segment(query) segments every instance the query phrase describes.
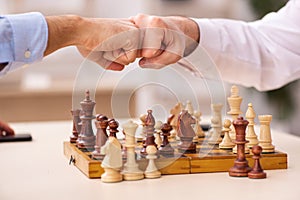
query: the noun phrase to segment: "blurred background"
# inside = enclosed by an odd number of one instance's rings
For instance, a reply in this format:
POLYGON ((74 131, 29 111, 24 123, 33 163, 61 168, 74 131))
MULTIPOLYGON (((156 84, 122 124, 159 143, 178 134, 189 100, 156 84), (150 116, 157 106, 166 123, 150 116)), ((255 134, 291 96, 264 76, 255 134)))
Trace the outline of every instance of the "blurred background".
MULTIPOLYGON (((42 62, 36 63, 11 73, 0 79, 0 119, 10 122, 31 121, 67 120, 71 118, 70 111, 72 107, 72 95, 74 83, 78 71, 84 60, 77 51, 75 47, 69 47, 60 50, 45 58, 42 62)), ((76 14, 87 17, 118 18, 127 18, 135 15, 139 13, 144 13, 158 15, 180 15, 192 17, 203 17, 207 18, 218 17, 251 21, 260 18, 268 12, 277 10, 285 4, 288 0, 173 0, 85 0, 53 0, 49 1, 31 0, 0 0, 0 14, 10 14, 37 11, 47 15, 76 14)), ((240 94, 243 98, 242 111, 246 111, 248 102, 252 102, 257 114, 272 114, 274 119, 272 123, 275 128, 283 129, 294 134, 300 135, 298 129, 300 126, 297 119, 300 118, 299 110, 300 106, 300 86, 298 82, 294 82, 279 90, 267 92, 259 92, 252 88, 245 88, 240 86, 240 94)), ((97 104, 97 113, 104 113, 111 114, 110 104, 112 93, 112 89, 109 84, 97 90, 96 95, 96 100, 101 99, 102 104, 97 104)), ((207 96, 202 96, 203 102, 200 102, 200 111, 205 115, 210 115, 210 111, 209 94, 204 94, 207 96)), ((142 103, 138 96, 131 99, 130 109, 133 115, 139 116, 139 111, 142 103)), ((132 89, 132 85, 129 84, 121 88, 117 98, 121 101, 131 95, 132 89)), ((231 85, 225 84, 225 91, 228 96, 231 85)), ((118 79, 118 74, 114 73, 110 77, 118 79)), ((162 79, 168 79, 167 73, 162 79)), ((148 99, 145 96, 141 99, 148 99)))

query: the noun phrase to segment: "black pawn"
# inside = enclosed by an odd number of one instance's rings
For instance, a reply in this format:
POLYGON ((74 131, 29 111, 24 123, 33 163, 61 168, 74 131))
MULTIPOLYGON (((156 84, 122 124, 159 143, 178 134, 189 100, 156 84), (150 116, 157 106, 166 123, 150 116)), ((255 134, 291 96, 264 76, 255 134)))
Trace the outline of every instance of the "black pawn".
POLYGON ((95 124, 97 129, 96 138, 95 149, 92 153, 92 157, 95 159, 103 159, 104 157, 105 156, 101 154, 101 147, 106 143, 108 136, 106 132, 106 131, 108 124, 108 118, 104 115, 98 114, 96 117, 96 119, 95 124))
POLYGON ((254 165, 252 169, 248 174, 248 177, 252 179, 262 179, 266 178, 266 174, 263 170, 260 164, 260 160, 262 149, 262 147, 257 145, 252 147, 253 157, 254 161, 254 165))
POLYGON ((170 144, 168 140, 168 136, 170 136, 170 131, 172 130, 172 126, 170 124, 166 123, 164 123, 161 130, 162 130, 163 134, 162 133, 163 137, 163 141, 161 147, 159 149, 159 153, 164 156, 167 157, 173 157, 174 155, 174 150, 170 144))
POLYGON ((114 119, 110 119, 108 123, 110 135, 108 136, 117 138, 116 134, 118 134, 116 133, 120 131, 118 131, 119 123, 114 119))

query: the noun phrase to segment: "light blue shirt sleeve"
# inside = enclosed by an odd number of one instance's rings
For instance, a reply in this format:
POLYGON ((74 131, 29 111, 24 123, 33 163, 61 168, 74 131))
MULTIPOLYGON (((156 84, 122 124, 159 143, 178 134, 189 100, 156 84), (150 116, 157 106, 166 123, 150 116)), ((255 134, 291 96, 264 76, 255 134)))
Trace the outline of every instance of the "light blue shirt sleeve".
POLYGON ((48 35, 48 28, 47 23, 44 16, 40 13, 36 12, 21 14, 11 15, 0 15, 0 63, 8 63, 5 67, 0 73, 0 76, 2 76, 8 72, 17 69, 23 65, 35 62, 41 60, 47 45, 48 35))

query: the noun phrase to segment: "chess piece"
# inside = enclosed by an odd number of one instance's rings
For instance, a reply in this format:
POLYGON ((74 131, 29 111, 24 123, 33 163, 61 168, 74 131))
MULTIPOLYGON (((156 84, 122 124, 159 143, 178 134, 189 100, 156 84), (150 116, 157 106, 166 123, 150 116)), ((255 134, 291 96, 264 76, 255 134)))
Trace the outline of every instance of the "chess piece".
POLYGON ((95 136, 93 132, 91 121, 96 117, 94 116, 93 115, 93 110, 96 103, 90 99, 90 92, 87 90, 85 94, 85 99, 81 102, 80 103, 82 110, 83 115, 80 118, 82 122, 81 132, 80 133, 78 137, 77 144, 78 147, 82 149, 86 149, 89 150, 93 149, 95 144, 95 136))
POLYGON ((2 121, 0 121, 0 137, 11 136, 15 135, 15 133, 13 129, 6 123, 2 121))
POLYGON ((260 146, 256 145, 252 147, 252 151, 253 155, 254 163, 252 170, 248 173, 248 177, 254 179, 261 179, 266 178, 266 174, 263 170, 260 164, 260 160, 262 149, 260 146))
POLYGON ((245 145, 247 142, 245 139, 245 131, 247 126, 249 122, 248 121, 243 119, 243 117, 239 117, 238 119, 233 121, 233 123, 236 133, 236 138, 235 142, 237 145, 237 157, 235 161, 234 162, 234 166, 229 169, 229 175, 235 177, 246 177, 248 176, 248 172, 252 169, 249 166, 245 156, 245 145))
MULTIPOLYGON (((230 116, 231 114, 232 121, 236 120, 241 113, 240 107, 242 102, 242 97, 239 96, 239 90, 237 86, 233 85, 231 88, 231 96, 227 98, 228 103, 231 111, 227 112, 230 116)), ((230 134, 230 138, 233 140, 235 140, 236 134, 235 135, 235 130, 232 123, 230 134)))
POLYGON ((196 122, 194 128, 195 133, 198 138, 204 138, 205 136, 205 134, 200 124, 201 118, 202 113, 200 111, 196 111, 195 110, 194 115, 196 122))
POLYGON ((127 152, 127 159, 125 165, 124 163, 124 168, 123 172, 124 180, 139 180, 144 178, 144 172, 139 169, 135 159, 135 145, 136 147, 135 140, 135 134, 137 127, 138 129, 138 124, 134 123, 133 121, 126 122, 128 123, 123 124, 123 129, 125 133, 125 145, 127 152))
POLYGON ((146 139, 146 120, 147 114, 142 114, 139 119, 140 119, 142 128, 142 131, 137 138, 136 138, 138 142, 142 142, 144 143, 146 139))
POLYGON ((95 124, 97 129, 96 138, 95 149, 92 153, 92 157, 95 159, 103 159, 104 157, 104 155, 102 155, 100 150, 102 146, 106 143, 108 136, 106 130, 108 126, 108 118, 104 115, 99 114, 99 115, 96 116, 96 119, 95 124))
MULTIPOLYGON (((247 142, 244 149, 245 154, 249 154, 250 152, 250 150, 247 144, 248 144, 247 142)), ((237 146, 236 144, 232 150, 232 151, 235 155, 237 152, 237 146)), ((248 140, 246 141, 248 142, 248 140)))
POLYGON ((117 138, 117 135, 116 135, 119 131, 118 132, 119 123, 114 119, 109 119, 108 121, 108 125, 110 134, 109 136, 117 138))
POLYGON ((211 121, 212 124, 211 124, 210 137, 208 140, 208 144, 214 145, 218 144, 222 142, 221 134, 222 130, 222 117, 221 112, 223 105, 221 104, 212 104, 211 107, 213 114, 211 121))
POLYGON ((272 119, 272 115, 259 115, 258 117, 260 124, 260 129, 259 146, 263 147, 262 148, 262 153, 271 153, 275 152, 275 148, 272 144, 271 132, 270 125, 272 119))
POLYGON ((161 129, 163 133, 162 136, 163 134, 163 140, 162 144, 159 149, 159 153, 164 156, 167 157, 173 157, 174 155, 174 150, 172 146, 170 144, 168 138, 170 135, 170 131, 172 130, 172 126, 168 123, 164 123, 162 126, 162 129, 161 129))
POLYGON ((194 113, 193 105, 192 105, 191 101, 188 100, 186 104, 185 110, 187 110, 190 115, 193 115, 194 113))
POLYGON ((118 139, 113 136, 109 136, 109 137, 104 146, 101 147, 101 154, 104 154, 105 156, 101 164, 101 166, 104 170, 104 172, 101 176, 101 181, 106 183, 119 182, 123 180, 123 177, 120 171, 122 167, 122 150, 121 145, 118 140, 118 139))
POLYGON ((156 147, 154 134, 155 130, 155 127, 154 129, 155 124, 155 120, 152 114, 152 110, 148 110, 147 113, 148 113, 146 119, 145 125, 146 136, 146 140, 141 151, 142 156, 143 155, 146 155, 146 147, 149 145, 155 145, 156 147))
POLYGON ((214 116, 211 120, 211 125, 210 136, 208 140, 208 144, 212 145, 216 145, 222 142, 221 133, 220 134, 221 127, 219 127, 219 119, 215 117, 214 116))
POLYGON ((225 119, 224 122, 224 127, 222 131, 223 133, 224 131, 224 136, 222 141, 219 145, 219 148, 222 149, 232 149, 235 145, 232 141, 229 135, 230 128, 231 124, 231 121, 227 119, 225 119))
POLYGON ((246 140, 247 140, 250 142, 245 145, 249 148, 251 148, 259 143, 258 142, 257 136, 254 129, 254 124, 255 126, 254 120, 256 116, 256 114, 253 108, 252 103, 249 103, 248 106, 248 108, 245 115, 246 118, 249 122, 246 133, 246 140))
POLYGON ((155 143, 157 146, 158 149, 161 145, 162 144, 161 133, 162 122, 161 121, 157 121, 155 124, 155 143))
POLYGON ((178 129, 177 131, 179 139, 180 137, 180 142, 178 146, 178 150, 182 152, 191 153, 196 153, 196 146, 193 142, 193 139, 195 135, 195 133, 191 125, 196 123, 195 119, 185 110, 183 110, 180 114, 178 118, 178 129))
POLYGON ((169 138, 171 140, 176 140, 177 134, 178 124, 177 126, 178 121, 178 117, 183 108, 183 106, 181 102, 178 102, 170 111, 170 116, 173 116, 171 122, 170 120, 170 124, 172 127, 171 134, 169 138))
POLYGON ((157 158, 156 154, 157 152, 157 148, 153 145, 148 145, 146 149, 147 156, 146 157, 149 161, 147 167, 145 171, 145 178, 157 178, 161 177, 161 173, 157 168, 155 164, 155 159, 157 158))
POLYGON ((76 141, 77 141, 80 130, 79 128, 79 124, 81 120, 80 119, 80 114, 81 110, 77 109, 75 110, 71 110, 73 125, 72 135, 70 137, 70 142, 72 143, 76 143, 76 141))

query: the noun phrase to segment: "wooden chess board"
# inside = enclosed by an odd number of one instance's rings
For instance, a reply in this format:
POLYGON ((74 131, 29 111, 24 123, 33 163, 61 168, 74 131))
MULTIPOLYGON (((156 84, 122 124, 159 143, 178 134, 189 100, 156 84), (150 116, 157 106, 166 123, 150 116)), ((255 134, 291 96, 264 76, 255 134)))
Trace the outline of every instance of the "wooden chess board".
MULTIPOLYGON (((230 150, 224 150, 220 149, 215 145, 210 145, 206 143, 204 139, 201 139, 197 145, 197 153, 181 154, 176 147, 177 141, 170 142, 175 151, 175 157, 165 157, 161 156, 155 161, 158 169, 160 170, 163 175, 181 174, 222 172, 226 172, 233 166, 236 155, 230 150)), ((85 152, 77 148, 76 145, 69 142, 64 142, 64 155, 83 173, 90 178, 100 178, 104 171, 101 165, 101 161, 92 159, 91 156, 91 152, 85 152)), ((275 153, 262 154, 260 162, 264 170, 283 169, 287 169, 288 165, 287 160, 287 154, 276 150, 275 153)), ((145 170, 148 162, 148 160, 140 155, 141 143, 137 143, 136 154, 137 152, 137 162, 141 170, 145 170)), ((245 155, 249 163, 249 167, 253 165, 252 153, 245 155)), ((124 155, 124 162, 126 162, 126 158, 124 155)), ((121 140, 121 144, 125 141, 121 140)))

